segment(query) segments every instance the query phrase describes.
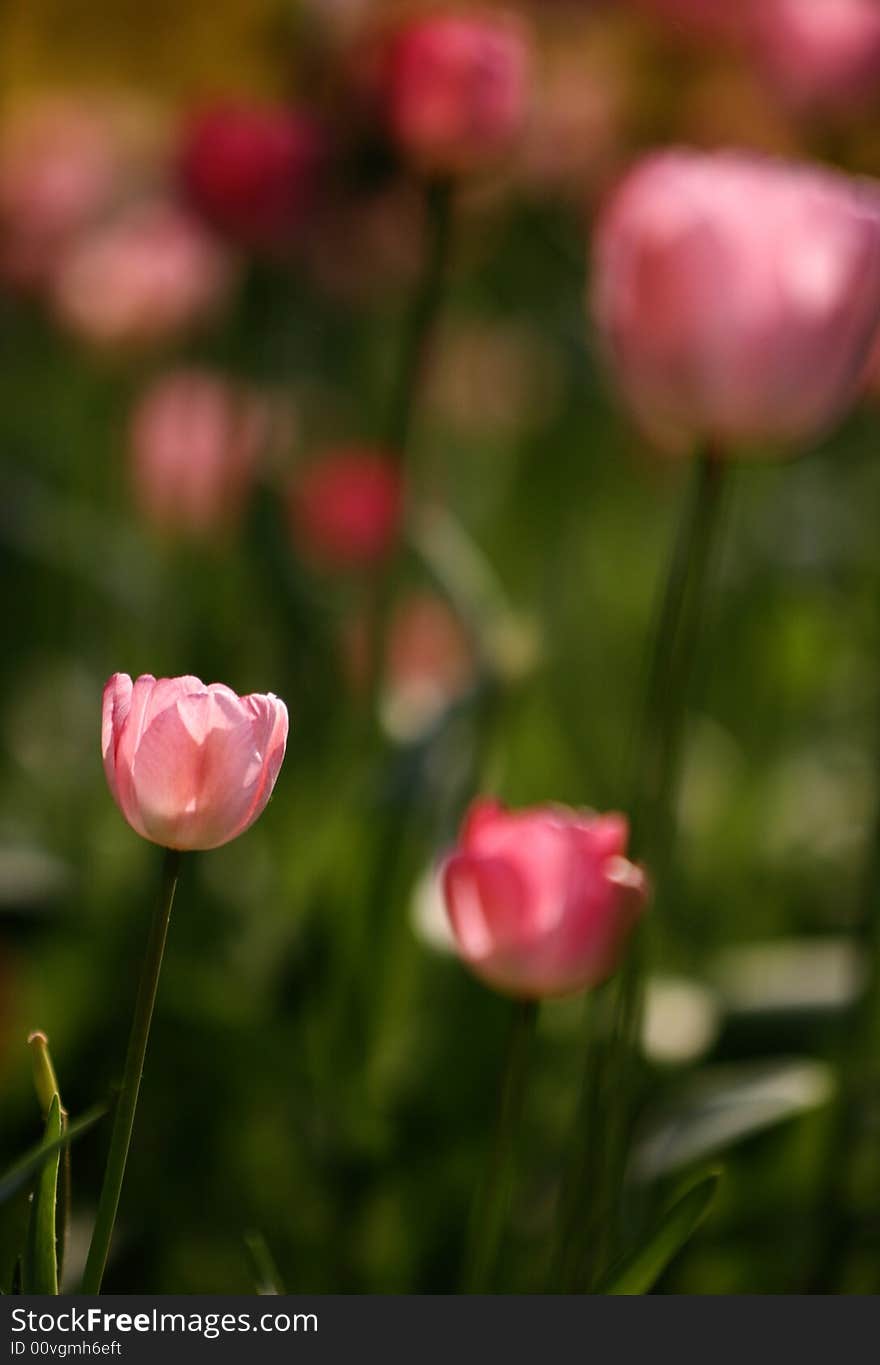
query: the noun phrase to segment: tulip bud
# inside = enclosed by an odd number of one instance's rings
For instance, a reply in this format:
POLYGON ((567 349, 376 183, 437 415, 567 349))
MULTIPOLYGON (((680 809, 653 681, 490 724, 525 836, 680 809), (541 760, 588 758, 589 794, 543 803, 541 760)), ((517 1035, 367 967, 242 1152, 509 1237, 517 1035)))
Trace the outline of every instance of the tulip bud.
POLYGON ((403 483, 399 469, 385 453, 366 449, 351 449, 329 453, 305 469, 293 483, 290 496, 290 519, 295 545, 305 558, 319 568, 344 570, 372 566, 388 556, 399 534, 403 508, 403 483))
POLYGON ((860 110, 871 97, 880 95, 880 7, 875 0, 762 0, 755 8, 754 33, 757 58, 772 84, 789 103, 801 109, 843 113, 860 110))
POLYGON ((829 171, 735 153, 706 154, 677 150, 648 156, 624 180, 604 212, 596 235, 593 300, 596 319, 621 391, 641 426, 662 446, 677 452, 702 444, 721 450, 809 440, 840 415, 853 398, 880 319, 880 197, 876 188, 829 171))
POLYGON ((164 341, 213 314, 226 296, 231 280, 230 264, 225 255, 198 222, 169 203, 157 202, 137 205, 76 243, 62 260, 54 286, 54 305, 63 324, 86 341, 98 346, 139 345, 164 341))
POLYGON ((181 158, 182 179, 194 205, 219 229, 247 247, 270 249, 283 247, 300 225, 313 200, 323 150, 320 132, 311 118, 287 108, 225 105, 208 109, 194 118, 186 131, 181 158))
POLYGON ((105 771, 112 795, 128 824, 144 838, 166 847, 181 850, 210 849, 231 841, 250 827, 268 803, 283 759, 288 731, 288 715, 284 703, 271 694, 240 697, 223 684, 204 685, 194 676, 158 680, 147 674, 133 682, 127 674, 113 674, 103 694, 102 747, 105 771))
POLYGON ((621 815, 597 816, 550 805, 512 813, 493 801, 476 802, 464 822, 459 845, 446 862, 443 875, 446 905, 459 954, 476 975, 500 992, 527 999, 568 995, 599 984, 615 971, 629 935, 647 903, 648 885, 644 871, 625 859, 628 824, 621 815))
POLYGON ((139 506, 150 521, 162 530, 200 536, 227 530, 239 518, 254 476, 256 463, 269 438, 271 414, 268 402, 259 394, 235 386, 221 377, 206 371, 178 369, 161 377, 142 395, 132 414, 130 432, 133 484, 139 506))
POLYGON ((488 16, 441 14, 414 20, 402 27, 394 37, 389 54, 387 100, 391 130, 405 153, 427 173, 446 175, 482 168, 507 152, 524 126, 528 93, 529 52, 524 31, 515 19, 496 13, 488 16))

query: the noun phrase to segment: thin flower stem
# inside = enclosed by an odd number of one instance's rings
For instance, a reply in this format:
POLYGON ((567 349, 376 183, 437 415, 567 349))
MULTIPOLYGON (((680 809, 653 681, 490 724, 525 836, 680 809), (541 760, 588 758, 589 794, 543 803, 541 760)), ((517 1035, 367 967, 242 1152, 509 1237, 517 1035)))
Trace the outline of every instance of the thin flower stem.
MULTIPOLYGON (((577 1108, 572 1152, 559 1203, 557 1247, 552 1266, 553 1288, 578 1293, 595 1286, 615 1252, 630 1140, 638 1099, 638 1040, 642 1019, 646 949, 643 929, 637 930, 617 980, 597 994, 591 1008, 580 1099, 577 1108)), ((710 587, 713 552, 718 545, 724 461, 711 451, 698 458, 689 495, 673 548, 655 626, 629 799, 633 856, 646 863, 655 889, 662 889, 670 859, 690 681, 710 587)))
POLYGON ((486 1177, 478 1190, 472 1213, 463 1287, 464 1292, 474 1294, 491 1292, 491 1284, 508 1213, 515 1171, 516 1135, 523 1108, 529 1055, 538 1017, 538 1003, 531 1001, 521 1001, 514 1004, 499 1097, 495 1130, 486 1177))
POLYGON ((180 854, 177 850, 165 849, 160 893, 152 919, 133 1018, 121 1087, 115 1110, 114 1122, 97 1215, 82 1284, 83 1294, 99 1294, 110 1248, 124 1177, 170 918, 179 872, 180 854))

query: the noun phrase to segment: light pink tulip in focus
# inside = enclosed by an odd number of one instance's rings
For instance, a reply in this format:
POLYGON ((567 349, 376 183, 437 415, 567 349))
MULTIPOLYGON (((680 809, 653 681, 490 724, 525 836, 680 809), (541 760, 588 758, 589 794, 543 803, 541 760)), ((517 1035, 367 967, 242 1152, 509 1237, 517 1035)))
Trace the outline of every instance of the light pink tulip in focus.
POLYGON ((458 846, 444 866, 443 879, 447 910, 460 956, 479 978, 500 991, 519 998, 534 999, 571 994, 599 984, 615 971, 629 935, 648 902, 648 883, 644 872, 625 858, 628 830, 626 819, 616 814, 599 816, 550 805, 513 812, 492 801, 476 801, 465 821, 458 846))
POLYGON ((84 237, 64 256, 55 282, 54 301, 59 318, 74 334, 99 347, 132 346, 161 342, 212 316, 224 301, 233 279, 229 259, 198 221, 172 204, 160 201, 139 204, 84 237))
POLYGON ((639 423, 661 445, 676 452, 707 444, 718 452, 809 440, 838 417, 853 398, 880 321, 880 199, 877 187, 833 172, 737 153, 702 153, 674 150, 648 156, 625 178, 605 210, 595 237, 593 310, 620 389, 639 423))
POLYGON ((454 174, 483 167, 508 151, 524 126, 529 88, 529 51, 526 36, 518 21, 506 14, 490 13, 437 14, 412 20, 395 35, 389 57, 387 97, 391 129, 401 147, 422 169, 435 174, 454 174))
POLYGON ((754 32, 757 56, 773 85, 792 104, 801 108, 838 112, 857 111, 873 96, 880 96, 880 4, 875 0, 759 0, 754 9, 754 32))
POLYGON ((141 397, 132 415, 130 441, 133 485, 138 504, 149 520, 162 530, 200 536, 226 530, 238 520, 251 485, 258 460, 269 439, 272 420, 269 402, 256 392, 242 388, 207 370, 176 370, 159 378, 141 397))
POLYGON ((183 850, 216 848, 239 836, 253 824, 268 803, 283 759, 289 730, 286 705, 272 694, 240 697, 223 684, 206 685, 192 676, 158 680, 147 674, 133 682, 127 674, 114 674, 105 686, 103 700, 102 747, 105 771, 112 795, 127 822, 140 836, 165 847, 183 850))

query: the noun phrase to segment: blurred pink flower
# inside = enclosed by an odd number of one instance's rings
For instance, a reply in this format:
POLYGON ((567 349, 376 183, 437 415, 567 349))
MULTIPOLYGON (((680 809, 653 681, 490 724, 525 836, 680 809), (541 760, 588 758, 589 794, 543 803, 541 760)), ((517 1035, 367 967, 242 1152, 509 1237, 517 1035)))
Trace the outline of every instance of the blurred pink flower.
POLYGON ((875 0, 761 0, 754 8, 754 37, 758 59, 773 84, 792 105, 808 109, 858 111, 871 96, 880 96, 880 4, 875 0))
POLYGON ((234 277, 230 260, 194 218, 169 202, 153 201, 136 204, 107 223, 83 236, 62 259, 54 284, 53 297, 58 317, 70 330, 88 342, 102 347, 143 345, 163 341, 214 315, 227 297, 234 277))
POLYGON ((833 172, 735 153, 704 154, 674 150, 648 156, 624 179, 605 210, 596 234, 593 295, 595 316, 622 394, 641 425, 660 445, 679 451, 707 442, 721 450, 809 439, 838 417, 854 396, 866 357, 880 323, 880 201, 876 187, 833 172))
POLYGON ((201 536, 226 530, 240 518, 254 475, 257 462, 271 435, 272 415, 269 399, 252 390, 239 387, 220 375, 204 370, 179 368, 158 378, 140 397, 130 419, 130 443, 133 483, 138 505, 149 520, 163 530, 201 536))
POLYGON ((425 171, 436 174, 454 174, 484 167, 509 151, 525 124, 529 94, 530 53, 526 32, 516 19, 500 12, 441 14, 411 19, 392 38, 387 69, 387 104, 392 132, 407 155, 425 171))
POLYGON ((391 551, 399 533, 403 509, 403 481, 397 466, 387 453, 366 448, 351 448, 329 452, 300 472, 293 482, 290 494, 290 519, 295 545, 306 559, 320 568, 344 570, 370 566, 385 558, 391 551))
POLYGON ((193 676, 157 680, 146 674, 133 682, 127 674, 114 674, 105 686, 103 698, 102 749, 106 776, 113 798, 128 823, 141 836, 163 846, 183 850, 210 849, 231 841, 251 826, 268 803, 283 759, 288 731, 288 714, 284 703, 271 694, 239 697, 222 683, 206 686, 193 676))
POLYGON ((281 249, 287 246, 314 202, 319 168, 324 156, 324 139, 313 118, 285 106, 227 105, 208 108, 193 117, 184 133, 181 161, 183 182, 193 204, 221 231, 250 248, 281 249))
POLYGON ((519 172, 525 183, 539 194, 565 193, 581 204, 604 179, 620 157, 630 96, 631 62, 607 32, 607 23, 593 19, 590 23, 572 21, 544 34, 535 60, 536 72, 531 111, 524 137, 519 172))
POLYGON ((4 129, 0 146, 0 230, 2 234, 2 270, 4 277, 24 286, 38 284, 48 275, 59 247, 107 205, 112 193, 116 169, 115 151, 107 124, 82 104, 57 99, 22 110, 4 129))
POLYGON ((490 800, 476 801, 465 821, 458 846, 445 863, 443 878, 447 909, 460 956, 477 975, 499 991, 524 999, 567 995, 599 984, 615 971, 628 939, 648 900, 648 883, 644 872, 625 858, 628 830, 626 818, 615 814, 599 816, 550 805, 513 812, 490 800))
MULTIPOLYGON (((411 740, 424 732, 476 682, 477 664, 473 642, 461 619, 440 595, 424 590, 407 593, 394 606, 388 628, 383 671, 381 709, 384 725, 396 739, 411 740)), ((369 681, 370 629, 366 616, 350 619, 343 640, 343 662, 354 688, 361 691, 369 681)))

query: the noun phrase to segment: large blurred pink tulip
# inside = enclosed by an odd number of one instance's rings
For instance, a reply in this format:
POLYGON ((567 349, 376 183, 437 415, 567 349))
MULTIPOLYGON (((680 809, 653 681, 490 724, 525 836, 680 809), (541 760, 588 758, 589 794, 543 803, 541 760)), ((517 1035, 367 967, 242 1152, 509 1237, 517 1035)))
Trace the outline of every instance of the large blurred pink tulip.
POLYGON ((229 529, 239 518, 254 477, 257 462, 269 439, 272 419, 269 402, 255 392, 240 388, 221 376, 204 370, 180 369, 159 377, 143 394, 132 413, 130 439, 133 485, 138 504, 150 522, 165 531, 202 536, 229 529))
POLYGON ((73 332, 96 347, 133 346, 161 342, 212 316, 226 298, 233 278, 228 257, 194 218, 172 204, 160 201, 139 204, 84 237, 65 255, 55 280, 54 301, 60 320, 73 332))
POLYGON ((524 31, 515 19, 501 13, 436 14, 414 19, 402 27, 392 41, 388 66, 387 98, 391 130, 402 148, 418 166, 429 172, 444 175, 482 168, 508 151, 525 124, 529 85, 529 46, 524 31))
POLYGON ((760 0, 754 7, 754 33, 757 55, 774 86, 791 103, 801 108, 837 112, 858 111, 871 96, 880 96, 880 4, 875 0, 760 0))
POLYGON ((403 480, 397 464, 383 452, 360 447, 329 452, 303 470, 294 480, 290 495, 290 518, 295 545, 305 558, 319 568, 344 570, 375 565, 390 554, 399 533, 403 509, 403 480))
POLYGON ((501 992, 527 999, 567 995, 599 984, 615 971, 629 935, 647 903, 648 885, 644 872, 625 858, 628 830, 626 819, 617 815, 597 816, 549 805, 512 813, 493 801, 477 801, 465 820, 458 847, 445 863, 443 878, 447 909, 459 953, 476 975, 501 992))
POLYGON ((193 118, 185 132, 181 161, 183 181, 194 205, 220 230, 248 247, 281 249, 289 245, 292 234, 298 229, 315 196, 317 173, 323 154, 323 139, 313 119, 286 107, 234 105, 221 105, 206 109, 193 118))
POLYGON ((715 452, 809 440, 839 416, 855 394, 867 355, 880 325, 880 198, 877 187, 829 171, 735 153, 704 154, 675 149, 646 157, 625 179, 605 210, 596 234, 593 297, 595 316, 620 389, 639 423, 658 443, 673 451, 712 446, 715 452))
POLYGON ((127 674, 114 674, 105 686, 103 700, 102 748, 106 777, 116 804, 131 827, 147 840, 177 850, 210 849, 235 839, 252 825, 268 803, 283 759, 289 730, 286 705, 272 694, 240 697, 223 684, 206 685, 192 676, 158 680, 147 674, 133 682, 127 674))

